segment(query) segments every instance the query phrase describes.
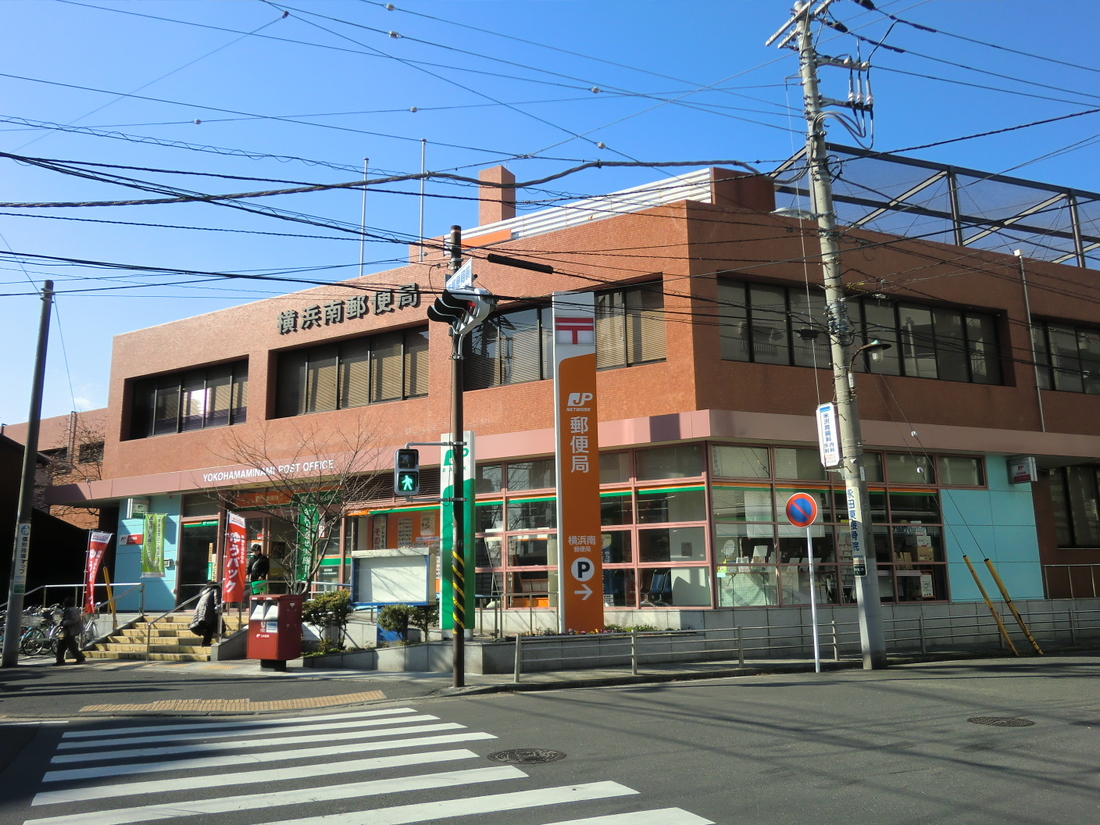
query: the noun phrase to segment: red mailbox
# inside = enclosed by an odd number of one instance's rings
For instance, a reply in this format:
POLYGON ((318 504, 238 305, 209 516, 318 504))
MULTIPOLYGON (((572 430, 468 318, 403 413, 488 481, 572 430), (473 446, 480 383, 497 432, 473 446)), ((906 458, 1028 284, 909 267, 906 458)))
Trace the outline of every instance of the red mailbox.
POLYGON ((260 659, 261 667, 282 670, 286 670, 286 661, 298 658, 301 654, 303 596, 297 594, 253 595, 250 604, 247 650, 247 658, 260 659))

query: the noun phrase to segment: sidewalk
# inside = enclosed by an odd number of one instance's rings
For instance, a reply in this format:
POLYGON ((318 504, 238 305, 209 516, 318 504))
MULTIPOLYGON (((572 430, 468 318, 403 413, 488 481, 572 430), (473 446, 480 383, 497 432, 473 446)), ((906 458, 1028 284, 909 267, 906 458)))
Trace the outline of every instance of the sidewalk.
MULTIPOLYGON (((454 688, 452 673, 430 673, 329 670, 302 667, 302 659, 289 661, 285 672, 261 669, 258 661, 168 663, 118 660, 89 660, 84 664, 52 667, 52 657, 21 657, 19 668, 0 668, 0 723, 12 720, 47 720, 138 715, 195 715, 273 713, 495 692, 577 688, 796 672, 814 672, 813 660, 758 660, 740 667, 733 661, 644 666, 636 676, 627 668, 603 670, 571 670, 523 674, 517 684, 511 674, 466 674, 463 688, 454 688)), ((949 659, 982 659, 981 654, 967 653, 924 657, 891 656, 890 665, 949 659)), ((860 659, 822 660, 822 671, 861 667, 860 659)))

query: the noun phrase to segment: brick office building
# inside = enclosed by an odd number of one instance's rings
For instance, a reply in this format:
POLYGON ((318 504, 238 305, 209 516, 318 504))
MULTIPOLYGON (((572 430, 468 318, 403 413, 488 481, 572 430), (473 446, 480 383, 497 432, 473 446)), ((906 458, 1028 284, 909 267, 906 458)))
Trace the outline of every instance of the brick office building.
MULTIPOLYGON (((804 532, 786 524, 782 504, 794 490, 817 495, 823 522, 813 530, 818 600, 839 605, 854 599, 842 481, 819 464, 813 411, 833 394, 815 224, 776 207, 797 205, 797 187, 716 168, 561 208, 515 217, 511 175, 499 168, 483 175, 480 225, 463 236, 480 285, 502 298, 497 314, 467 338, 465 425, 477 435, 477 591, 513 608, 553 607, 556 590, 550 294, 575 290, 596 292, 600 456, 605 603, 611 608, 653 610, 805 605, 810 593, 804 532), (552 265, 551 275, 488 263, 488 251, 552 265)), ((1027 234, 1027 217, 994 216, 983 235, 931 199, 899 207, 912 238, 871 228, 900 210, 893 193, 871 200, 838 190, 844 270, 858 340, 891 343, 880 362, 858 353, 854 358, 882 599, 891 603, 973 601, 978 596, 961 557, 991 558, 1016 599, 1088 595, 1100 558, 1100 337, 1088 223, 1027 234), (1012 483, 1014 460, 1034 457, 1039 472, 1030 482, 1012 483)), ((102 480, 55 489, 54 499, 120 507, 115 579, 130 581, 140 573, 142 510, 163 516, 165 564, 145 604, 170 606, 219 569, 226 506, 248 517, 249 536, 277 558, 294 539, 273 509, 284 503, 241 451, 254 444, 289 477, 324 477, 356 451, 357 472, 378 474, 383 488, 340 503, 338 529, 326 536, 322 580, 346 580, 351 554, 411 545, 430 553, 440 534, 438 506, 393 499, 387 480, 394 447, 437 440, 450 427, 450 344, 447 328, 424 317, 449 272, 440 244, 429 244, 401 268, 121 335, 115 339, 102 480), (352 450, 350 434, 367 432, 366 449, 352 450)), ((932 164, 910 164, 905 171, 944 178, 955 193, 966 181, 932 164)), ((1071 193, 1081 209, 1097 196, 1071 193)))

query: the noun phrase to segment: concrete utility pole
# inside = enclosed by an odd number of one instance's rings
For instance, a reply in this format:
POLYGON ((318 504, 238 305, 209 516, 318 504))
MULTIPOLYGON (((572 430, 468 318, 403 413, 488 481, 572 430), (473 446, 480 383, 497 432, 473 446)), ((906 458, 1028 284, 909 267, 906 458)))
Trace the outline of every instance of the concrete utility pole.
POLYGON ((814 10, 812 1, 796 3, 792 18, 766 44, 770 45, 781 37, 781 48, 796 40, 799 56, 807 125, 806 155, 813 211, 818 224, 835 390, 842 454, 841 470, 845 482, 863 664, 866 670, 886 667, 885 646, 880 613, 880 599, 873 534, 868 525, 870 509, 852 362, 864 346, 848 353, 855 339, 847 310, 825 137, 823 102, 818 89, 817 66, 823 64, 861 68, 853 62, 820 57, 815 50, 810 26, 812 21, 826 12, 834 0, 822 0, 814 10))
POLYGON ((21 485, 9 589, 7 613, 4 628, 4 640, 0 662, 1 667, 17 667, 22 630, 23 595, 25 591, 33 508, 33 494, 38 452, 38 446, 47 344, 53 295, 53 281, 45 281, 43 290, 39 332, 34 367, 26 440, 23 459, 21 485))

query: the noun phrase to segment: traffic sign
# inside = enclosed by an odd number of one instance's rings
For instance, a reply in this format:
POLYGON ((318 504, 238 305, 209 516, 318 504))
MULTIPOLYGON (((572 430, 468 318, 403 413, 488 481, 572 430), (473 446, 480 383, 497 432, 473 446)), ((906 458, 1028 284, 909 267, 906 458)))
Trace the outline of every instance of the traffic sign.
POLYGON ((419 451, 414 449, 404 448, 395 452, 394 491, 396 496, 412 497, 418 494, 420 490, 420 482, 419 451))
POLYGON ((788 499, 785 509, 787 517, 791 524, 797 527, 806 528, 813 524, 818 515, 818 506, 816 500, 810 495, 806 493, 796 493, 788 499))

